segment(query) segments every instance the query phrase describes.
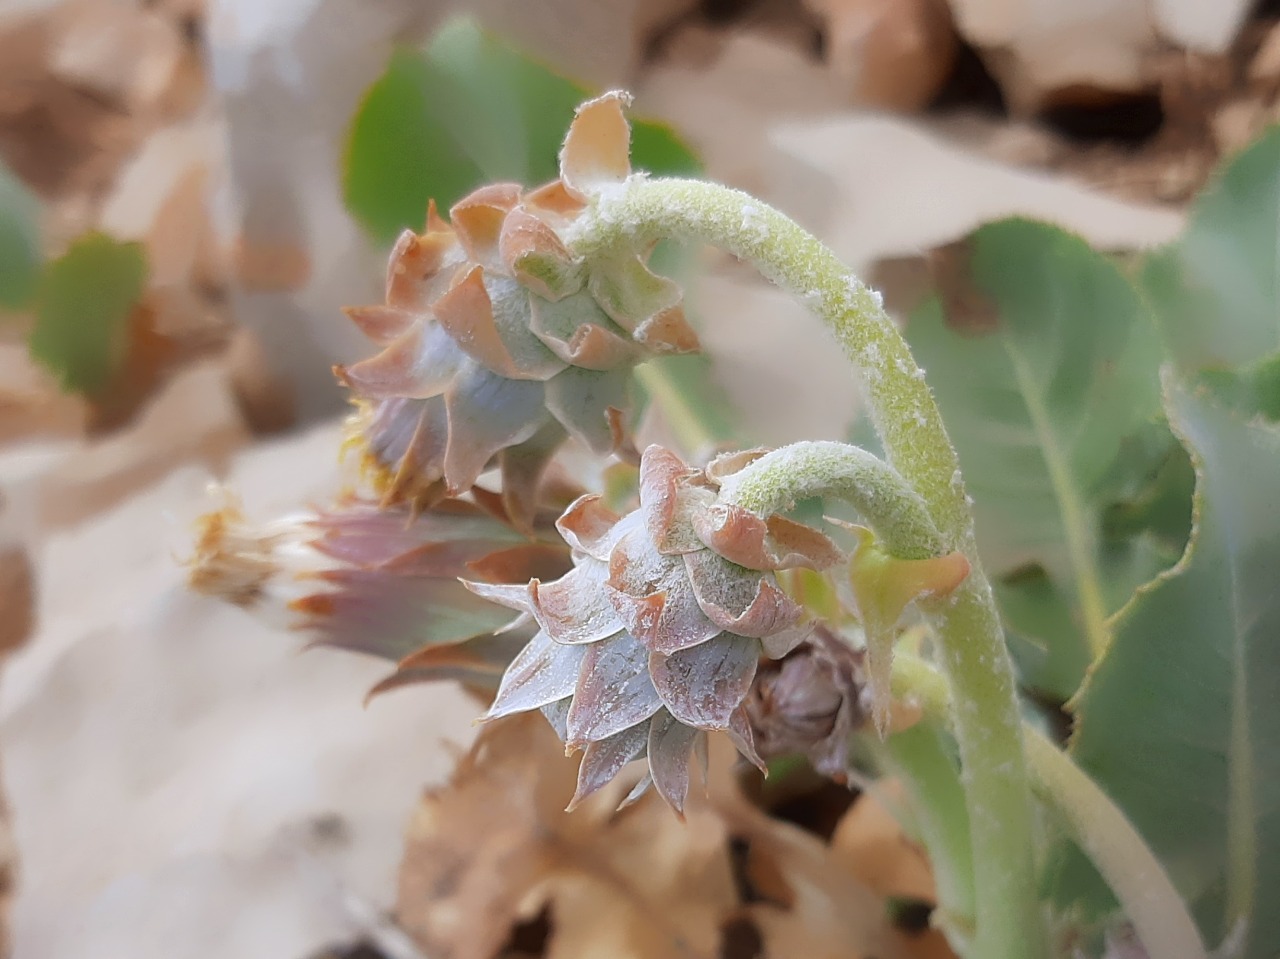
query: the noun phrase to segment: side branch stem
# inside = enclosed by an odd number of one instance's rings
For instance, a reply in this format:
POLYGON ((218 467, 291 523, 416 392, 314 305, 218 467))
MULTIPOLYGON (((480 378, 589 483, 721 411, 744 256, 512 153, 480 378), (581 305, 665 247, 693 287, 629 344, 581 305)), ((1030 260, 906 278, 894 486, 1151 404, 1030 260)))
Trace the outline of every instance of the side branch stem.
MULTIPOLYGON (((1046 802, 1056 805, 1070 825, 1077 841, 1093 861, 1117 897, 1150 959, 1208 959, 1208 954, 1195 923, 1164 868, 1124 813, 1084 771, 1039 731, 1024 722, 1023 729, 1030 769, 1046 802)), ((905 700, 914 700, 928 717, 945 718, 951 697, 946 679, 913 653, 901 653, 894 662, 892 681, 894 694, 905 700)))

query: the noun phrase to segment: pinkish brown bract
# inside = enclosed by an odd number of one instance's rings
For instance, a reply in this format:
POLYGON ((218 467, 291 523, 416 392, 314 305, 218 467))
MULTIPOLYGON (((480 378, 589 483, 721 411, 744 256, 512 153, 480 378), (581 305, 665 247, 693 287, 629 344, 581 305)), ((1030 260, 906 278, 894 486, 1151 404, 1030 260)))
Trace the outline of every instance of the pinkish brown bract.
POLYGON ((813 629, 803 610, 776 586, 774 570, 791 567, 823 568, 843 559, 839 549, 821 532, 777 517, 762 518, 717 499, 726 461, 716 461, 705 470, 692 468, 662 447, 650 446, 641 458, 640 508, 620 518, 605 507, 597 495, 584 496, 573 503, 556 524, 573 550, 574 569, 556 581, 515 586, 468 583, 476 594, 532 616, 540 629, 507 670, 487 718, 541 708, 571 750, 584 749, 574 805, 607 783, 631 760, 647 757, 648 773, 632 795, 639 795, 651 783, 673 808, 681 812, 689 789, 689 755, 707 731, 726 731, 745 757, 760 766, 744 704, 761 657, 783 657, 813 629))

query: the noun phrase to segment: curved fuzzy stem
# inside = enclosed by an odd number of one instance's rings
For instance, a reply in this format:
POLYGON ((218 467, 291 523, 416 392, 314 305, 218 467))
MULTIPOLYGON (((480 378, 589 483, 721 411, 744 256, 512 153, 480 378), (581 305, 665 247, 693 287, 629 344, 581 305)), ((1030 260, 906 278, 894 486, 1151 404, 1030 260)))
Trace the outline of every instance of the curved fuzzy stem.
MULTIPOLYGON (((1069 757, 1031 725, 1022 724, 1030 768, 1043 799, 1057 807, 1071 826, 1078 843, 1094 862, 1116 896, 1150 959, 1208 959, 1208 954, 1190 912, 1155 855, 1121 809, 1069 757)), ((926 662, 906 651, 900 652, 893 666, 893 689, 896 696, 916 702, 927 716, 941 718, 947 715, 951 693, 945 678, 926 662)))
POLYGON ((872 454, 856 446, 830 441, 813 441, 793 444, 770 452, 724 480, 720 492, 720 500, 766 515, 791 509, 798 500, 811 497, 838 497, 853 505, 875 529, 891 554, 904 559, 926 558, 943 552, 943 541, 922 498, 896 470, 872 454))
POLYGON ((1032 810, 1012 668, 988 583, 976 556, 971 512, 955 455, 924 377, 876 293, 851 274, 831 251, 780 212, 739 191, 703 181, 634 178, 603 190, 577 221, 568 239, 574 255, 588 257, 644 248, 661 237, 710 243, 754 264, 763 275, 798 297, 827 323, 865 380, 872 418, 891 464, 922 498, 946 550, 961 549, 972 566, 970 577, 935 618, 941 658, 956 695, 952 719, 961 757, 974 848, 983 850, 974 863, 976 935, 971 955, 989 959, 1040 959, 1048 947, 1036 893, 1032 810))

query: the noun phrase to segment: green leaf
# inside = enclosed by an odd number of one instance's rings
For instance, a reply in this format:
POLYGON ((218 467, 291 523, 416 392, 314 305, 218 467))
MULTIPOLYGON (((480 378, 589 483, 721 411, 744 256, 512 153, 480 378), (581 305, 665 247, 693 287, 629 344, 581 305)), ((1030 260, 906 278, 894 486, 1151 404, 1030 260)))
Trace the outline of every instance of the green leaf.
POLYGON ((1171 349, 1183 369, 1229 368, 1253 363, 1260 357, 1280 352, 1280 128, 1274 128, 1228 163, 1193 205, 1185 234, 1178 242, 1149 256, 1140 275, 1171 349))
POLYGON ((1273 959, 1280 934, 1280 760, 1280 515, 1275 494, 1280 488, 1280 429, 1231 411, 1206 390, 1170 384, 1167 400, 1169 417, 1195 461, 1197 524, 1180 564, 1143 589, 1117 619, 1115 640, 1080 694, 1072 750, 1077 761, 1126 812, 1191 899, 1207 942, 1239 936, 1239 959, 1273 959))
POLYGON ((29 342, 31 354, 57 376, 64 390, 88 394, 99 392, 124 360, 128 349, 128 318, 145 290, 147 268, 143 247, 137 243, 120 243, 101 233, 90 233, 75 241, 63 255, 49 264, 40 281, 35 303, 36 318, 29 342))
POLYGON ((1159 343, 1141 297, 1115 265, 1078 238, 1047 225, 1014 219, 985 225, 968 240, 967 258, 940 297, 922 307, 908 324, 908 337, 935 391, 975 504, 980 553, 993 573, 1007 626, 1024 640, 1012 648, 1040 652, 1019 657, 1027 683, 1063 699, 1075 691, 1088 663, 1106 646, 1108 616, 1160 567, 1132 542, 1107 540, 1102 522, 1105 509, 1155 468, 1153 463, 1134 463, 1123 477, 1115 468, 1131 437, 1147 429, 1159 412, 1159 343))
POLYGON ((1280 421, 1280 352, 1252 364, 1233 370, 1204 370, 1200 376, 1200 381, 1212 389, 1217 396, 1227 405, 1246 416, 1259 415, 1270 421, 1280 421))
POLYGON ((345 158, 344 192, 346 205, 371 235, 387 243, 406 227, 421 229, 430 197, 437 195, 445 206, 481 182, 482 174, 451 135, 438 114, 438 93, 446 85, 438 70, 418 54, 404 51, 394 54, 386 72, 368 91, 352 123, 345 158))
MULTIPOLYGON (((592 95, 586 89, 485 33, 469 19, 456 19, 443 26, 424 51, 399 51, 365 96, 350 129, 345 160, 344 191, 348 208, 374 237, 389 242, 404 228, 421 229, 428 202, 433 197, 443 209, 482 183, 505 180, 531 185, 555 179, 560 145, 577 106, 592 95)), ((660 173, 693 173, 700 168, 694 156, 668 127, 639 121, 633 128, 633 161, 638 168, 660 173)))
POLYGON ((39 204, 26 187, 0 162, 0 309, 18 309, 28 304, 36 289, 40 267, 40 250, 37 220, 39 204))

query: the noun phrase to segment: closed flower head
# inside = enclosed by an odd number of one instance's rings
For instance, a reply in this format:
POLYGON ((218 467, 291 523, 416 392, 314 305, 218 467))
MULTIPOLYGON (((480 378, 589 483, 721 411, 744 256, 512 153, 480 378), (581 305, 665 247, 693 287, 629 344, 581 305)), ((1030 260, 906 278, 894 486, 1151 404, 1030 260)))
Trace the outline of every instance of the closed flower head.
POLYGON ((391 255, 383 304, 349 310, 351 318, 382 350, 373 357, 335 371, 354 392, 359 411, 353 422, 352 440, 385 503, 408 503, 418 508, 467 489, 491 463, 501 468, 503 493, 514 519, 524 523, 533 513, 538 478, 558 446, 571 435, 598 454, 617 450, 625 438, 631 368, 650 355, 696 351, 699 342, 681 312, 679 286, 655 274, 633 253, 588 262, 571 257, 563 238, 600 190, 629 176, 629 127, 623 113, 625 96, 611 93, 581 106, 561 154, 561 178, 529 192, 512 183, 484 186, 453 205, 447 223, 431 207, 425 234, 403 233, 391 255))
POLYGON ((648 772, 636 794, 651 784, 679 812, 688 792, 690 752, 706 731, 725 730, 745 756, 759 764, 743 704, 762 656, 773 658, 790 652, 812 629, 802 609, 776 586, 773 572, 796 565, 822 569, 843 559, 837 547, 821 532, 779 517, 762 517, 718 500, 718 481, 759 454, 738 454, 715 461, 705 470, 690 468, 665 449, 651 445, 641 458, 640 509, 619 518, 595 496, 580 497, 561 517, 558 528, 572 548, 574 569, 550 584, 533 580, 523 587, 469 583, 475 593, 532 616, 540 629, 508 669, 488 717, 542 708, 570 749, 584 749, 575 804, 610 781, 627 762, 647 756, 648 772))

